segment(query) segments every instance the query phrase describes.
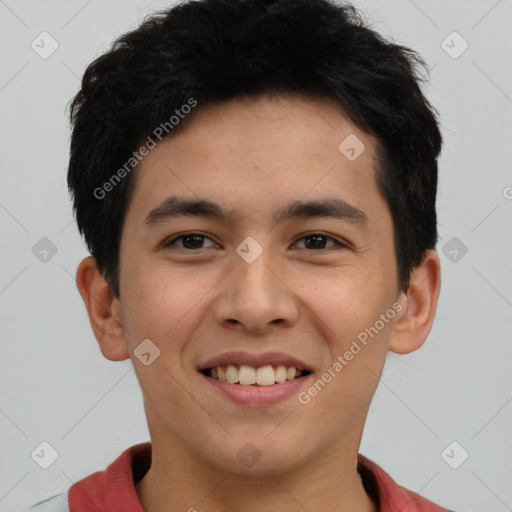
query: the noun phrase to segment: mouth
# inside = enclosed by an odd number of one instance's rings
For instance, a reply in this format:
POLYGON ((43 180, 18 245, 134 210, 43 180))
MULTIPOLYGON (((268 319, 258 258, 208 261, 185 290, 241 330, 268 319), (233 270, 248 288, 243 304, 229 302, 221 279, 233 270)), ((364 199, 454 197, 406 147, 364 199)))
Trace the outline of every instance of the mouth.
POLYGON ((314 369, 305 362, 290 354, 279 352, 251 353, 243 350, 224 352, 201 363, 197 369, 206 388, 206 392, 222 399, 227 399, 238 406, 251 407, 269 407, 294 396, 303 388, 310 384, 314 376, 314 369))
POLYGON ((311 374, 310 370, 298 368, 294 366, 278 365, 267 365, 256 367, 246 365, 228 364, 205 368, 198 370, 205 376, 221 382, 225 382, 242 386, 252 386, 256 387, 263 386, 270 386, 303 378, 311 374))

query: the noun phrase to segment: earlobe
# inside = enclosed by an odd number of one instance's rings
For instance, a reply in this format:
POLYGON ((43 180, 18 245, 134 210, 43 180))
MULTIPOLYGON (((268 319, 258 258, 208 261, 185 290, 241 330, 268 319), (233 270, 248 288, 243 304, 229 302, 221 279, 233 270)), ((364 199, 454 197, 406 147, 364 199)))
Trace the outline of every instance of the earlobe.
POLYGON ((432 327, 436 312, 441 282, 439 257, 436 251, 429 250, 422 264, 412 270, 409 287, 407 293, 402 292, 399 299, 402 309, 396 317, 390 339, 389 348, 392 352, 403 354, 412 352, 420 348, 425 341, 432 327))
POLYGON ((122 312, 120 303, 98 269, 94 258, 90 256, 81 261, 76 271, 76 283, 87 310, 91 326, 102 353, 108 359, 114 361, 126 360, 129 356, 123 326, 122 312))

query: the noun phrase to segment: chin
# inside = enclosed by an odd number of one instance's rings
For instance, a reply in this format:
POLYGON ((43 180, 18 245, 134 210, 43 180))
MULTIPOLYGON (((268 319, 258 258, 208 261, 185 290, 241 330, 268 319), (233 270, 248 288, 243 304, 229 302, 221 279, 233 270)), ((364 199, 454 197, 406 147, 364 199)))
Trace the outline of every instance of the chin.
MULTIPOLYGON (((272 440, 263 436, 262 438, 246 436, 243 440, 236 441, 232 440, 224 446, 220 452, 208 458, 208 462, 220 469, 241 476, 266 477, 276 474, 284 473, 296 469, 304 460, 304 443, 285 443, 278 439, 272 440), (296 449, 300 445, 300 452, 296 449)), ((293 438, 289 435, 288 440, 293 438)))

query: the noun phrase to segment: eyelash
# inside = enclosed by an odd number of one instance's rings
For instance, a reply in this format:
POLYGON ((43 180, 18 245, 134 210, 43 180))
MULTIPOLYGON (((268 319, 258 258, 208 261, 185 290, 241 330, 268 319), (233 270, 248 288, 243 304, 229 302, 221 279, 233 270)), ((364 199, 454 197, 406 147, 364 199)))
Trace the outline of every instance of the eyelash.
MULTIPOLYGON (((316 236, 320 236, 326 239, 334 242, 335 246, 342 248, 347 248, 348 245, 339 241, 334 238, 320 232, 313 232, 302 236, 297 239, 296 243, 305 239, 316 236)), ((164 247, 168 248, 173 246, 177 240, 179 240, 191 235, 202 237, 204 239, 208 239, 215 243, 212 239, 200 233, 189 232, 175 237, 168 241, 163 244, 164 247)), ((334 247, 329 248, 313 249, 310 251, 317 252, 324 251, 329 249, 333 249, 334 247)), ((187 251, 198 252, 204 248, 193 249, 179 248, 187 251)))

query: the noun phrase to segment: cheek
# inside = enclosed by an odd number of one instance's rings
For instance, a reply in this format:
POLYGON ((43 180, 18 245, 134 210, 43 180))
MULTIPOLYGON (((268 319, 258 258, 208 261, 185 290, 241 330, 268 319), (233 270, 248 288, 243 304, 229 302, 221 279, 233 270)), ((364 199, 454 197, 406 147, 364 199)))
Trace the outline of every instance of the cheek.
POLYGON ((382 270, 377 262, 364 265, 347 267, 338 269, 330 275, 322 278, 323 285, 310 287, 305 295, 315 302, 325 318, 329 322, 336 333, 343 336, 354 328, 366 326, 369 321, 373 321, 391 305, 387 303, 391 300, 390 287, 390 281, 382 270))
POLYGON ((337 279, 329 279, 321 291, 319 288, 309 290, 309 305, 318 315, 324 327, 323 331, 328 344, 330 361, 326 361, 327 366, 333 365, 339 355, 347 360, 349 371, 343 371, 348 379, 350 375, 355 376, 368 366, 375 372, 379 372, 387 351, 388 341, 396 312, 393 308, 394 295, 390 281, 380 273, 369 270, 354 270, 353 271, 340 273, 337 279))
POLYGON ((347 427, 347 421, 353 421, 365 414, 378 383, 386 357, 389 337, 392 327, 395 312, 392 308, 392 302, 386 299, 385 289, 372 288, 372 293, 363 293, 359 287, 352 287, 345 283, 344 291, 338 294, 335 300, 325 301, 321 320, 328 324, 329 329, 325 331, 328 345, 328 354, 323 367, 312 387, 307 390, 303 402, 310 400, 318 414, 326 419, 330 417, 335 430, 347 427), (385 320, 381 320, 380 315, 384 315, 385 320))
POLYGON ((164 269, 155 268, 151 269, 147 266, 142 266, 137 269, 133 269, 126 281, 123 309, 126 329, 132 345, 146 338, 152 339, 160 347, 164 348, 170 338, 175 338, 175 330, 180 327, 181 321, 198 301, 196 287, 186 283, 182 283, 174 272, 172 280, 165 277, 172 274, 164 269))

